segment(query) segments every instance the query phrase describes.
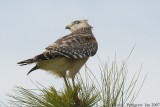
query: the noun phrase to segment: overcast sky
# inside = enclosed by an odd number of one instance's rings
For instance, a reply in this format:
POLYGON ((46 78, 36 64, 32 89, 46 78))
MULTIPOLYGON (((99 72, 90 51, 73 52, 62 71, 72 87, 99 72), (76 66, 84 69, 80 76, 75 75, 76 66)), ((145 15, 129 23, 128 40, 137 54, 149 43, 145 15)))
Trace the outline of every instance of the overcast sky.
MULTIPOLYGON (((62 88, 63 84, 63 80, 55 77, 56 76, 49 75, 45 72, 41 70, 38 70, 32 73, 28 76, 25 74, 35 65, 30 65, 21 67, 16 64, 19 61, 26 59, 31 58, 45 50, 44 48, 53 43, 54 41, 63 36, 70 33, 71 31, 65 30, 65 26, 72 21, 79 19, 88 19, 91 26, 93 26, 93 32, 99 44, 99 49, 97 54, 95 57, 88 59, 90 60, 86 63, 95 75, 99 75, 98 69, 99 65, 97 55, 104 61, 109 57, 111 62, 114 58, 116 52, 117 58, 117 62, 120 64, 121 61, 126 59, 133 46, 136 45, 135 49, 130 58, 128 64, 128 72, 129 70, 128 78, 132 77, 134 73, 139 71, 141 65, 142 63, 142 71, 139 82, 143 81, 144 75, 148 73, 148 76, 140 93, 136 100, 137 103, 154 103, 152 102, 160 103, 160 56, 160 0, 109 0, 46 0, 0 0, 0 50, 1 48, 0 57, 0 101, 6 102, 6 93, 11 93, 14 85, 22 86, 26 88, 35 88, 35 87, 29 78, 42 84, 46 86, 54 85, 58 89, 62 88)), ((85 71, 82 68, 81 72, 85 71)))

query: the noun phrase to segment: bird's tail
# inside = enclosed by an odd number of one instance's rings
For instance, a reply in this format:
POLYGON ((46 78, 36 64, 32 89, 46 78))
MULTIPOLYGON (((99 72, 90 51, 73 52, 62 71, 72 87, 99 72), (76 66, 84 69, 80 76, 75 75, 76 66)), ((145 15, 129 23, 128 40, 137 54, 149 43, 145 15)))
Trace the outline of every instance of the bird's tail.
POLYGON ((34 63, 36 61, 33 59, 28 59, 17 63, 17 64, 21 64, 19 65, 21 66, 29 64, 34 63))

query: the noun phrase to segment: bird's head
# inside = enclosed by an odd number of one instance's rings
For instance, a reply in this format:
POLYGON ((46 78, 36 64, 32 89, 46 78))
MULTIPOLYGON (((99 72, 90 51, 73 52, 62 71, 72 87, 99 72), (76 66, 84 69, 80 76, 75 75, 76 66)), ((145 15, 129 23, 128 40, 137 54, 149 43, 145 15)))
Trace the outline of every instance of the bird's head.
POLYGON ((66 26, 66 29, 68 29, 72 31, 73 32, 79 29, 84 28, 93 28, 88 24, 88 20, 77 20, 75 21, 74 21, 70 24, 66 26))

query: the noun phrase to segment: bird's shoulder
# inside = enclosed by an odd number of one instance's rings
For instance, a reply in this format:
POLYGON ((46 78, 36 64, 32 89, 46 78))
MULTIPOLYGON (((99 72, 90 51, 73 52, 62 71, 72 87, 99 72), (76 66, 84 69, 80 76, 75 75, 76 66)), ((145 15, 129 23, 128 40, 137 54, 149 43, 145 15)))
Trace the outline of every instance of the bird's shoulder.
POLYGON ((42 59, 40 60, 45 60, 52 59, 56 57, 64 57, 76 59, 79 58, 83 58, 91 56, 93 56, 97 51, 98 46, 95 38, 93 34, 84 34, 80 33, 76 34, 74 33, 70 33, 72 34, 67 35, 63 37, 62 37, 56 41, 51 45, 47 47, 45 52, 41 54, 36 56, 35 59, 39 60, 42 59))
POLYGON ((44 49, 49 50, 53 50, 57 48, 67 46, 74 45, 76 43, 82 43, 86 41, 89 41, 94 39, 95 41, 95 38, 93 34, 84 34, 78 33, 80 34, 72 33, 71 34, 64 36, 55 41, 54 43, 44 49))

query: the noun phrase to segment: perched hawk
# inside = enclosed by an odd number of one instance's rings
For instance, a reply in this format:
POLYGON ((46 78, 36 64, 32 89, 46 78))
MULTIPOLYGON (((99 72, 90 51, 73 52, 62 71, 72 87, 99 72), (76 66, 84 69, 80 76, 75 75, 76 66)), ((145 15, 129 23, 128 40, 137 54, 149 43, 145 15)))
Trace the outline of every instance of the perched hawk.
POLYGON ((31 69, 28 73, 28 74, 35 70, 39 69, 43 69, 44 70, 49 71, 54 74, 58 75, 59 77, 63 77, 65 82, 66 86, 68 86, 66 79, 66 72, 69 71, 69 77, 72 78, 73 86, 74 87, 75 87, 74 80, 75 75, 78 73, 81 68, 86 62, 90 56, 94 56, 96 54, 98 47, 97 41, 96 40, 92 32, 92 27, 88 24, 87 20, 78 20, 74 21, 65 28, 71 30, 71 34, 65 36, 61 38, 56 41, 51 45, 46 48, 46 51, 41 54, 38 55, 33 58, 19 62, 17 63, 21 65, 33 64, 31 63, 36 63, 36 66, 31 69))

